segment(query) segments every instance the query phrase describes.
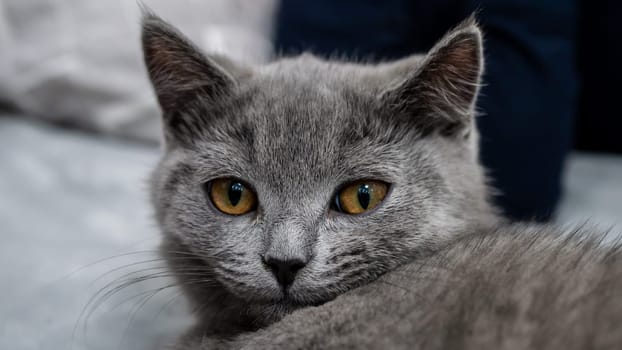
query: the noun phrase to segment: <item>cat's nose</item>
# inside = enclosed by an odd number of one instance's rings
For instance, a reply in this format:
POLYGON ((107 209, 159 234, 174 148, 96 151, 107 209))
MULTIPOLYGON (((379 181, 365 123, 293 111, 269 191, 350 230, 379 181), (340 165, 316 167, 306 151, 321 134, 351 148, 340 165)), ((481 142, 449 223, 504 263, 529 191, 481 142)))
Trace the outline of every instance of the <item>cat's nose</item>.
POLYGON ((270 268, 276 279, 283 289, 287 288, 288 286, 292 284, 298 271, 304 267, 307 264, 301 260, 297 259, 280 259, 268 256, 263 259, 263 262, 270 268))

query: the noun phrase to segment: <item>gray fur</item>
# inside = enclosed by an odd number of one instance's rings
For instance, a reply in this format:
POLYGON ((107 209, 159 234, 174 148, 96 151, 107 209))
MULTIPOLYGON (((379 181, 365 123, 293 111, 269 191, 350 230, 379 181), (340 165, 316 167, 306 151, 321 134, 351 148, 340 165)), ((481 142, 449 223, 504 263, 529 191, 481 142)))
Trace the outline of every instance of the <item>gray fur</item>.
POLYGON ((516 225, 485 229, 477 233, 459 238, 430 255, 416 260, 384 275, 366 286, 352 290, 321 306, 302 309, 266 329, 242 335, 230 340, 193 338, 178 349, 442 349, 463 350, 496 349, 557 349, 562 350, 620 349, 622 345, 622 250, 621 244, 604 246, 599 242, 602 237, 590 229, 576 228, 562 236, 559 229, 545 226, 516 225))
MULTIPOLYGON (((426 55, 416 55, 397 62, 373 65, 328 61, 309 55, 283 59, 262 67, 242 67, 222 57, 205 56, 172 27, 150 14, 144 19, 143 42, 146 65, 163 113, 165 141, 164 157, 153 175, 152 198, 163 235, 162 252, 196 310, 197 327, 186 336, 184 350, 209 348, 223 339, 238 337, 221 347, 261 344, 276 337, 281 348, 359 346, 374 348, 382 339, 354 340, 373 329, 395 335, 395 342, 386 345, 409 347, 408 328, 429 330, 408 315, 388 314, 369 324, 369 317, 385 310, 405 309, 419 316, 432 311, 434 303, 423 305, 417 293, 472 286, 467 282, 454 282, 450 272, 428 285, 419 283, 433 271, 408 268, 429 260, 437 270, 447 260, 449 269, 460 248, 450 249, 447 258, 436 252, 457 237, 479 234, 503 222, 490 204, 484 173, 478 161, 477 133, 474 127, 474 109, 482 68, 481 33, 473 20, 468 20, 447 35, 426 55), (258 211, 236 217, 223 215, 207 201, 202 184, 219 177, 239 177, 254 188, 259 202, 258 211), (391 184, 390 192, 380 207, 356 217, 330 211, 330 201, 341 184, 360 179, 381 180, 391 184), (268 254, 283 259, 297 259, 306 263, 285 295, 260 257, 268 254), (408 295, 384 282, 394 280, 418 292, 408 295), (286 331, 304 331, 298 326, 310 330, 293 343, 286 331), (324 327, 339 337, 322 340, 324 327), (399 323, 394 330, 388 322, 399 323)), ((432 337, 443 322, 462 322, 455 317, 442 319, 443 305, 439 305, 438 316, 429 327, 432 337)), ((514 240, 495 239, 490 246, 512 244, 514 240)))

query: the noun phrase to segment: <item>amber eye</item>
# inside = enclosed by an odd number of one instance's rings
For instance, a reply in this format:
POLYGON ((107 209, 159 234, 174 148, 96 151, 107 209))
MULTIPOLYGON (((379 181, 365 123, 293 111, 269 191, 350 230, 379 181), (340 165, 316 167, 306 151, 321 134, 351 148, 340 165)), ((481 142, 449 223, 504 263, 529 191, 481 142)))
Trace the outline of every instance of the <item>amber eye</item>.
POLYGON ((333 208, 338 211, 349 214, 360 214, 374 208, 383 201, 387 193, 389 186, 387 183, 381 181, 371 180, 360 180, 348 184, 342 188, 334 199, 333 208))
POLYGON ((257 202, 255 193, 243 182, 239 180, 231 178, 214 179, 207 184, 207 189, 209 197, 215 207, 223 213, 231 215, 242 215, 256 209, 257 202))

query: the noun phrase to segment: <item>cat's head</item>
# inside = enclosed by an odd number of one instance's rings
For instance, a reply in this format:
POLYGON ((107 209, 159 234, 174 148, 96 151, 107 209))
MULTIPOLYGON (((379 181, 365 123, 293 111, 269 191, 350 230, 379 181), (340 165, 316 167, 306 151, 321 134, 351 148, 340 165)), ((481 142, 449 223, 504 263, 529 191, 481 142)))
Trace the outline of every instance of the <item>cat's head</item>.
POLYGON ((153 199, 166 242, 178 252, 171 264, 186 285, 207 279, 222 286, 228 292, 250 303, 305 305, 323 302, 353 287, 365 283, 457 233, 466 226, 495 216, 488 202, 483 172, 478 162, 477 135, 474 125, 474 108, 482 71, 482 47, 480 30, 471 19, 450 32, 428 53, 381 65, 355 64, 326 61, 310 55, 282 59, 262 67, 243 66, 219 56, 204 55, 177 31, 156 17, 146 16, 143 28, 143 45, 147 68, 162 110, 166 151, 153 180, 153 199), (186 269, 182 260, 192 258, 194 270, 186 269))

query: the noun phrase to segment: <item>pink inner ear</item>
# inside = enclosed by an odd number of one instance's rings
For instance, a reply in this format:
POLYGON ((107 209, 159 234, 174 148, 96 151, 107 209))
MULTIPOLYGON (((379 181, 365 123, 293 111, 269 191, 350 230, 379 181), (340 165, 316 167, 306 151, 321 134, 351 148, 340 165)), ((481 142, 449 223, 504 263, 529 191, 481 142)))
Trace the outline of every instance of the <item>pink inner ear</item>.
POLYGON ((142 40, 145 63, 158 101, 163 114, 166 141, 167 145, 187 145, 196 133, 203 129, 208 119, 205 113, 191 113, 199 108, 207 109, 232 95, 233 78, 216 63, 209 59, 184 36, 173 27, 154 15, 150 15, 143 20, 142 40))
POLYGON ((481 71, 480 43, 479 34, 470 32, 461 33, 451 38, 447 44, 438 49, 423 68, 418 78, 425 80, 428 79, 428 84, 433 88, 437 89, 454 104, 463 108, 468 108, 472 104, 478 89, 481 71))
POLYGON ((165 114, 174 114, 179 106, 187 103, 189 99, 193 99, 199 96, 207 100, 215 100, 227 94, 233 82, 231 77, 216 64, 210 60, 183 35, 166 22, 155 16, 150 16, 144 19, 142 37, 144 57, 148 72, 159 102, 165 114))
POLYGON ((438 132, 444 135, 451 135, 470 126, 476 97, 478 92, 482 68, 481 39, 479 30, 475 25, 467 23, 445 36, 428 54, 423 60, 401 84, 386 91, 381 96, 384 104, 395 111, 399 118, 407 120, 423 133, 438 132))

